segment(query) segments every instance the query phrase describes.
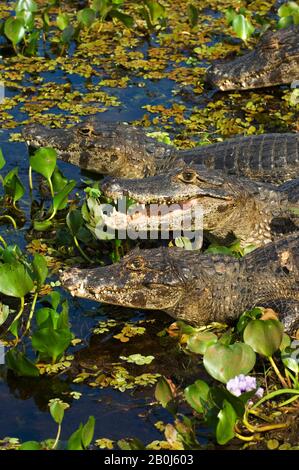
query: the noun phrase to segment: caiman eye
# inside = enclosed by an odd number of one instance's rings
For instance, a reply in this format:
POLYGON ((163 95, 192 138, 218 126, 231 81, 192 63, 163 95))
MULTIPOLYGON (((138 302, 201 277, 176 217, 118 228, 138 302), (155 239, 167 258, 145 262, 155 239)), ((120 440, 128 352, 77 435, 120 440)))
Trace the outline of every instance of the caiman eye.
POLYGON ((179 176, 179 178, 183 181, 187 183, 195 183, 197 179, 197 175, 196 171, 195 171, 191 169, 185 169, 179 176))
POLYGON ((139 271, 145 267, 145 262, 143 258, 141 257, 137 257, 127 261, 126 267, 132 271, 139 271))
POLYGON ((93 131, 92 127, 86 126, 87 127, 83 127, 79 128, 79 133, 86 136, 91 135, 93 131))

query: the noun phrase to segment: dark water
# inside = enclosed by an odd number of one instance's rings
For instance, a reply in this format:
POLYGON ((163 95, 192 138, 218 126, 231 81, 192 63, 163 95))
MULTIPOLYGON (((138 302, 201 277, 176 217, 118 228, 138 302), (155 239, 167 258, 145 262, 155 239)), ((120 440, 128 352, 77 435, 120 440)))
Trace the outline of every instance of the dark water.
MULTIPOLYGON (((53 378, 27 379, 15 377, 0 365, 0 439, 6 436, 18 437, 22 440, 40 440, 55 436, 56 426, 49 414, 47 405, 49 400, 58 397, 72 405, 66 412, 63 424, 62 439, 66 439, 75 429, 92 414, 96 419, 95 438, 107 437, 115 440, 127 437, 137 437, 146 443, 156 439, 161 439, 161 435, 152 424, 159 420, 169 422, 172 418, 163 409, 149 405, 154 400, 152 388, 130 390, 122 392, 108 388, 101 389, 73 383, 71 374, 61 374, 53 378), (68 394, 72 391, 83 393, 78 401, 68 394)), ((172 322, 167 316, 157 312, 150 315, 155 320, 154 327, 149 327, 144 338, 126 345, 116 341, 111 335, 90 336, 91 329, 102 319, 114 318, 123 314, 108 307, 102 310, 98 303, 70 298, 64 291, 69 301, 72 330, 77 337, 85 339, 78 349, 78 362, 99 364, 105 369, 107 363, 117 361, 118 355, 127 355, 139 352, 145 355, 151 354, 157 357, 153 370, 172 377, 180 384, 189 383, 201 374, 196 365, 185 363, 184 355, 172 356, 168 347, 160 342, 157 333, 172 322), (180 376, 180 367, 185 373, 180 376)), ((190 113, 193 106, 204 107, 213 97, 215 90, 208 90, 197 98, 187 93, 173 93, 177 86, 174 81, 166 79, 156 81, 142 79, 146 86, 139 87, 141 79, 137 78, 126 88, 102 88, 120 99, 121 105, 116 107, 109 107, 105 113, 99 113, 98 118, 104 121, 132 121, 140 119, 145 114, 144 105, 183 103, 190 113)), ((25 143, 9 142, 10 130, 1 129, 0 134, 0 145, 8 163, 0 173, 4 174, 17 165, 19 168, 19 175, 23 183, 28 181, 28 151, 25 143)), ((53 72, 45 72, 40 75, 47 81, 71 84, 72 91, 76 90, 85 93, 87 83, 97 84, 102 77, 87 79, 75 74, 67 74, 60 69, 53 72)), ((23 250, 27 243, 26 232, 30 227, 30 200, 27 186, 26 196, 19 202, 26 215, 26 222, 23 228, 16 232, 0 225, 0 234, 10 243, 17 243, 23 250)), ((78 168, 59 161, 59 166, 67 178, 78 180, 84 176, 78 168)), ((137 321, 149 318, 149 314, 126 311, 125 320, 137 321)), ((21 104, 9 111, 18 123, 28 117, 20 110, 21 104)), ((21 85, 31 86, 33 77, 28 73, 21 85)), ((13 97, 16 91, 8 86, 6 90, 6 97, 13 97)), ((63 113, 60 109, 52 108, 51 112, 63 113)), ((21 132, 21 127, 17 127, 11 132, 21 132)), ((146 42, 139 50, 146 50, 146 42)), ((141 367, 139 374, 145 372, 141 367)))

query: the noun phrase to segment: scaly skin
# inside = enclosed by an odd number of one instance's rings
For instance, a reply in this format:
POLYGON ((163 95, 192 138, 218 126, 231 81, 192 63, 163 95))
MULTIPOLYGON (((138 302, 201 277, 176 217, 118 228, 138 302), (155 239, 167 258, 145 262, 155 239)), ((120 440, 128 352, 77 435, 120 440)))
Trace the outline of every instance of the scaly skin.
POLYGON ((65 129, 50 129, 37 124, 25 126, 23 130, 23 137, 33 147, 50 146, 57 150, 59 158, 82 168, 98 173, 127 178, 140 178, 158 174, 168 169, 181 167, 183 162, 190 163, 204 164, 210 169, 221 169, 231 174, 249 177, 253 179, 274 182, 283 182, 298 175, 299 163, 299 133, 271 134, 235 138, 207 146, 202 146, 186 151, 180 151, 171 146, 157 142, 155 139, 148 137, 143 129, 127 125, 123 123, 103 123, 96 118, 92 118, 71 128, 65 129))
POLYGON ((240 259, 222 255, 200 254, 199 252, 165 248, 146 250, 135 249, 116 264, 109 266, 85 269, 73 268, 61 274, 62 285, 70 291, 72 295, 109 304, 148 310, 163 310, 174 318, 200 326, 214 322, 233 323, 242 312, 255 306, 271 307, 279 314, 288 332, 292 332, 299 327, 299 240, 298 234, 260 248, 240 259))
POLYGON ((46 146, 55 148, 62 160, 78 166, 83 169, 102 174, 112 174, 119 177, 140 178, 155 174, 162 170, 166 161, 168 166, 177 158, 175 148, 171 146, 157 142, 154 138, 147 137, 142 129, 119 122, 102 122, 96 118, 91 118, 68 129, 48 128, 38 124, 32 124, 24 127, 22 133, 28 144, 34 147, 46 146))
POLYGON ((254 50, 248 52, 232 61, 225 62, 213 65, 207 72, 207 81, 218 87, 221 90, 231 90, 250 89, 287 84, 299 79, 299 26, 295 26, 285 29, 281 29, 275 32, 266 32, 254 50))
MULTIPOLYGON (((125 196, 141 204, 147 205, 147 220, 135 217, 133 221, 144 229, 142 223, 150 225, 151 212, 149 204, 168 205, 177 204, 183 213, 187 214, 191 207, 200 206, 203 212, 203 229, 222 243, 227 243, 237 237, 241 242, 241 246, 252 244, 259 246, 270 242, 272 238, 271 223, 274 217, 289 217, 289 207, 298 207, 299 201, 294 199, 289 204, 287 188, 292 193, 295 188, 286 186, 281 189, 270 185, 232 176, 227 176, 218 171, 209 170, 199 165, 190 165, 182 169, 169 171, 163 174, 143 179, 132 180, 107 177, 102 184, 102 189, 105 195, 115 200, 125 196)), ((299 187, 299 180, 297 180, 297 190, 299 187)), ((109 220, 105 220, 108 225, 109 220)))

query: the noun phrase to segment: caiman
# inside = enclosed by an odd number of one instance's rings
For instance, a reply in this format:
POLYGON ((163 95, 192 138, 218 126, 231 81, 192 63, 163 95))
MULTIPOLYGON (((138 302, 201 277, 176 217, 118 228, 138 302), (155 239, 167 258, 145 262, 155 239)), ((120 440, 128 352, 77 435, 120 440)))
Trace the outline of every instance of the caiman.
POLYGON ((93 172, 125 178, 141 178, 158 174, 168 169, 182 166, 184 162, 202 164, 212 169, 221 169, 228 173, 274 183, 287 181, 298 176, 299 162, 299 133, 267 134, 234 138, 214 144, 204 146, 200 146, 190 150, 178 150, 173 146, 167 145, 147 136, 145 130, 123 123, 112 123, 102 122, 96 118, 91 118, 86 121, 67 129, 48 128, 38 124, 33 124, 23 127, 23 138, 33 147, 46 146, 52 147, 57 150, 59 158, 93 172))
POLYGON ((284 84, 289 84, 299 79, 299 26, 293 26, 288 28, 279 30, 275 32, 266 32, 255 49, 244 54, 231 61, 215 64, 208 69, 206 80, 221 90, 233 90, 250 89, 273 86, 284 84))
POLYGON ((235 322, 241 313, 256 306, 262 306, 271 308, 278 313, 287 331, 291 333, 299 327, 299 234, 287 237, 256 250, 240 259, 224 255, 201 254, 195 251, 186 251, 176 248, 162 248, 143 250, 135 249, 118 263, 109 266, 85 269, 73 268, 61 274, 62 285, 70 291, 72 295, 110 304, 148 310, 162 310, 176 319, 180 319, 195 325, 205 325, 212 322, 231 323, 235 322))
MULTIPOLYGON (((193 210, 197 207, 201 207, 203 216, 202 226, 209 238, 227 244, 235 238, 239 239, 242 246, 251 245, 259 246, 270 242, 274 236, 272 222, 276 218, 290 218, 290 208, 295 209, 299 207, 299 179, 286 183, 280 187, 266 183, 256 182, 245 178, 227 175, 215 170, 210 170, 198 165, 188 165, 181 169, 170 170, 166 173, 143 179, 122 179, 107 177, 102 183, 101 188, 105 195, 114 200, 124 197, 132 199, 141 205, 139 212, 134 214, 134 219, 130 213, 125 214, 125 224, 138 226, 138 230, 143 232, 156 225, 156 215, 160 215, 160 226, 165 226, 166 220, 171 220, 168 213, 172 210, 177 219, 179 214, 182 220, 193 210), (169 211, 163 212, 162 206, 169 205, 169 211), (151 210, 157 206, 162 210, 160 212, 151 210)), ((119 212, 113 211, 111 220, 107 216, 105 223, 112 226, 113 220, 124 222, 119 212)), ((115 223, 114 227, 121 229, 126 228, 115 223)), ((296 229, 291 222, 290 227, 296 229)))

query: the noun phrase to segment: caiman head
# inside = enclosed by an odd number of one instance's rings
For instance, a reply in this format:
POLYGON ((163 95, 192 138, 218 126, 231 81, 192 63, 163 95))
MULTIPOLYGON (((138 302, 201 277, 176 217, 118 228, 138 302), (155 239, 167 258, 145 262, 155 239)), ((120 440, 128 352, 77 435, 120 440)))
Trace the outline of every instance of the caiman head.
MULTIPOLYGON (((160 217, 160 225, 164 226, 168 221, 184 219, 184 215, 195 213, 196 209, 201 209, 202 218, 200 221, 204 230, 210 232, 222 241, 228 241, 227 236, 241 239, 242 244, 254 244, 258 246, 271 240, 269 233, 269 221, 272 217, 271 211, 274 207, 278 207, 281 196, 260 183, 256 183, 249 180, 224 175, 218 171, 208 169, 199 165, 191 165, 141 180, 137 179, 127 180, 112 178, 106 178, 102 184, 102 189, 105 195, 115 200, 120 199, 125 196, 137 202, 141 209, 134 213, 134 219, 130 220, 131 215, 127 213, 126 224, 133 223, 145 231, 147 227, 157 226, 155 218, 160 217), (166 212, 162 210, 163 206, 169 208, 166 212)), ((106 224, 117 228, 112 222, 112 216, 111 220, 105 219, 106 224)), ((116 210, 113 215, 116 220, 121 220, 116 210)))
POLYGON ((282 29, 276 32, 267 32, 262 38, 260 42, 255 49, 231 61, 213 65, 207 72, 207 81, 218 87, 220 90, 251 89, 290 83, 295 80, 299 80, 299 26, 295 26, 287 29, 282 29))
MULTIPOLYGON (((213 309, 214 301, 213 273, 215 272, 215 266, 211 260, 211 256, 199 254, 198 251, 187 251, 176 248, 159 248, 145 250, 135 249, 115 264, 107 266, 87 269, 73 268, 62 273, 60 277, 62 284, 72 295, 108 304, 138 309, 151 310, 161 310, 176 318, 185 319, 189 322, 196 324, 204 324, 214 321, 213 315, 217 316, 217 311, 213 309)), ((228 256, 220 258, 219 265, 216 269, 220 283, 220 277, 226 277, 238 264, 238 260, 228 256)))
POLYGON ((25 126, 22 133, 25 141, 32 147, 53 147, 57 152, 60 159, 76 165, 83 169, 102 174, 109 174, 121 177, 141 177, 155 173, 155 159, 156 155, 172 152, 172 147, 160 143, 146 136, 143 130, 125 123, 111 122, 102 122, 95 118, 91 118, 72 127, 66 129, 45 127, 39 124, 32 124, 25 126))

